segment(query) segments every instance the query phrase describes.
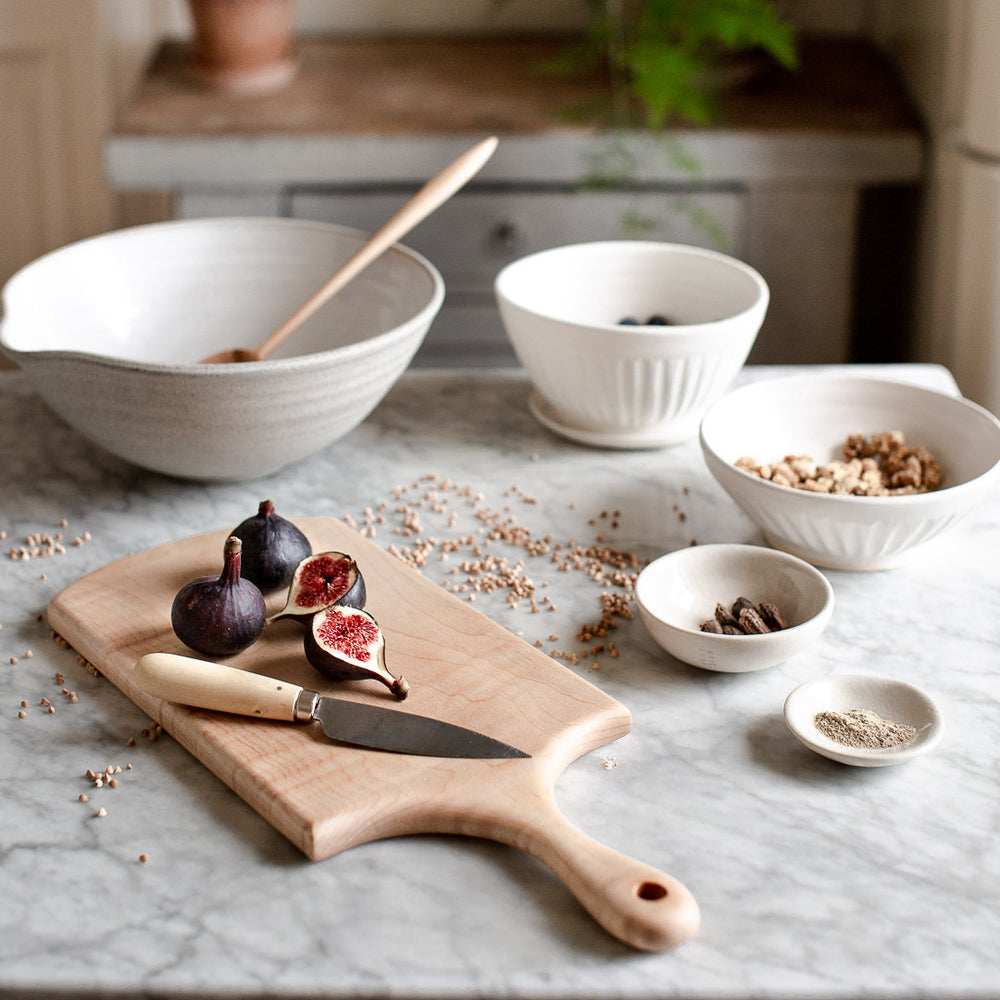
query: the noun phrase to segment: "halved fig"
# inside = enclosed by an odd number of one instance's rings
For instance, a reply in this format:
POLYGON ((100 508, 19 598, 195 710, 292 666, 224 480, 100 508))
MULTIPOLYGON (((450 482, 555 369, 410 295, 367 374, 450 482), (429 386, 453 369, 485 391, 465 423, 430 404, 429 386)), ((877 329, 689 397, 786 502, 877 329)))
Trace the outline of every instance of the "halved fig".
POLYGON ((402 676, 396 677, 386 668, 384 635, 374 617, 364 610, 347 606, 331 606, 314 614, 304 640, 305 654, 311 665, 326 676, 335 680, 375 679, 386 685, 399 700, 405 699, 409 691, 409 684, 402 676))
POLYGON ((297 618, 304 619, 328 607, 335 605, 344 605, 361 609, 366 603, 366 590, 364 580, 356 563, 351 556, 341 552, 329 551, 308 556, 299 562, 292 577, 285 607, 267 620, 271 623, 286 618, 297 618))

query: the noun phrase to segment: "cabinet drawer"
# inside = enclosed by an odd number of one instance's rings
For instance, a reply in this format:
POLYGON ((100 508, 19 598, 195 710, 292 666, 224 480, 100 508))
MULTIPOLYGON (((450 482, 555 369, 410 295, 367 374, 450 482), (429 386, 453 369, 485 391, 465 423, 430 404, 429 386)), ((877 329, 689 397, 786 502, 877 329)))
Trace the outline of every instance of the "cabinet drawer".
MULTIPOLYGON (((587 191, 490 191, 471 188, 455 196, 409 234, 402 242, 426 256, 443 274, 448 290, 489 295, 497 272, 509 262, 531 252, 568 243, 637 237, 688 243, 740 254, 743 241, 743 197, 736 191, 681 193, 674 191, 613 192, 587 191)), ((297 191, 290 193, 291 216, 340 223, 371 231, 383 223, 406 199, 408 192, 341 192, 326 190, 297 191)))

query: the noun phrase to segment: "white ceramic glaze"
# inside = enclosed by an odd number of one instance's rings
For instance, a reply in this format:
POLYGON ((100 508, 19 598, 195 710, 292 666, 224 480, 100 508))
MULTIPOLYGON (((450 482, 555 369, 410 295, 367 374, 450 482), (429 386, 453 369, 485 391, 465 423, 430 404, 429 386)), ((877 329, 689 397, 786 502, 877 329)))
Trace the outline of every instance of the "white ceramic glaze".
POLYGON ((771 544, 820 566, 854 570, 891 568, 913 556, 924 544, 949 529, 995 488, 1000 476, 1000 421, 989 412, 964 398, 903 382, 844 374, 806 374, 739 388, 712 406, 702 422, 699 439, 710 472, 733 499, 760 527, 771 544), (820 462, 839 457, 839 450, 850 433, 870 434, 901 429, 908 444, 926 446, 943 465, 944 485, 931 493, 885 497, 825 495, 779 486, 740 470, 734 463, 744 455, 761 462, 780 460, 788 454, 809 455, 820 462))
POLYGON ((746 672, 764 669, 785 661, 810 646, 826 626, 833 611, 834 593, 824 575, 807 563, 791 555, 762 546, 720 543, 690 546, 658 557, 641 571, 636 584, 635 596, 642 620, 657 643, 673 656, 691 665, 720 672, 746 672), (757 603, 775 603, 790 624, 787 629, 765 634, 734 636, 700 631, 699 624, 712 617, 717 603, 729 606, 741 595, 757 603))
POLYGON ((343 227, 301 220, 230 218, 170 222, 121 230, 73 244, 37 259, 12 277, 3 290, 4 321, 0 330, 0 346, 22 369, 48 404, 74 428, 112 453, 142 467, 185 478, 225 481, 268 475, 319 450, 349 432, 371 412, 408 365, 443 302, 444 286, 438 271, 423 258, 399 244, 383 255, 301 328, 269 361, 201 366, 196 361, 220 349, 257 344, 305 300, 365 239, 365 233, 343 227))
POLYGON ((902 763, 928 751, 937 744, 943 734, 943 723, 940 711, 932 699, 915 685, 889 677, 852 674, 837 674, 799 684, 786 698, 782 712, 787 726, 800 742, 822 756, 851 766, 878 767, 902 763), (823 711, 846 712, 856 709, 868 709, 890 722, 915 727, 916 735, 908 741, 893 748, 879 749, 855 748, 831 739, 818 729, 815 722, 816 715, 823 711))
POLYGON ((540 252, 507 265, 496 278, 495 292, 501 316, 514 351, 546 404, 547 427, 577 440, 612 438, 614 447, 648 447, 675 443, 693 437, 705 409, 730 386, 754 343, 769 302, 769 290, 763 278, 750 267, 726 255, 694 247, 642 241, 615 241, 570 245, 540 252), (618 321, 627 316, 643 320, 658 314, 671 319, 671 326, 622 326, 618 321))

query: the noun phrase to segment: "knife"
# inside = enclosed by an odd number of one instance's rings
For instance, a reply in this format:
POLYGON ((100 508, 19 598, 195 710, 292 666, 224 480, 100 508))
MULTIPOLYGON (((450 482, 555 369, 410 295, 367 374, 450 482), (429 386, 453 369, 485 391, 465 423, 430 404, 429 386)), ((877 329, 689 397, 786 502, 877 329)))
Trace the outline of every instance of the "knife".
POLYGON ((319 721, 327 737, 336 741, 379 750, 436 757, 490 759, 527 758, 531 755, 479 732, 420 715, 329 697, 284 681, 237 668, 176 654, 154 653, 143 655, 135 665, 135 678, 140 688, 150 695, 191 706, 256 717, 300 722, 319 721))

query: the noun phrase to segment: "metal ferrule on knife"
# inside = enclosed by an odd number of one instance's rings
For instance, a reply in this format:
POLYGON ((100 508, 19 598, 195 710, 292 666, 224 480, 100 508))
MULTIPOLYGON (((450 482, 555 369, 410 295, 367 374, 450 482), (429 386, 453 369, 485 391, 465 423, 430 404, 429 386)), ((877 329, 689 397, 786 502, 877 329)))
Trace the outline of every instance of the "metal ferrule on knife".
POLYGON ((294 717, 296 721, 309 721, 313 719, 319 702, 319 693, 305 689, 301 689, 295 701, 294 708, 294 717))

